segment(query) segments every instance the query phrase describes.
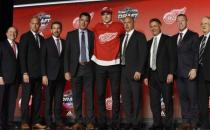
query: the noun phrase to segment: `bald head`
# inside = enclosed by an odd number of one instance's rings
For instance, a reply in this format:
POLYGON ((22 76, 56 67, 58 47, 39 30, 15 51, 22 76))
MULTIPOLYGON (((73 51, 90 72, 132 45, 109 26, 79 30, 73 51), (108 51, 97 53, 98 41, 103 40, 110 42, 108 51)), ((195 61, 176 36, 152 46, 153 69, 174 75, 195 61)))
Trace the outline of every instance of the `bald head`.
POLYGON ((31 18, 30 23, 30 27, 31 31, 32 31, 36 33, 38 33, 40 26, 40 21, 39 17, 35 16, 31 18))
POLYGON ((7 39, 12 40, 10 41, 15 41, 16 37, 17 39, 18 32, 16 28, 17 27, 11 26, 13 27, 9 27, 6 33, 7 39))
POLYGON ((134 29, 134 20, 131 16, 127 16, 124 18, 124 22, 123 20, 125 31, 127 32, 132 31, 130 30, 134 29))
POLYGON ((204 34, 204 35, 209 33, 210 31, 210 17, 208 16, 206 16, 202 18, 201 23, 201 29, 204 34))

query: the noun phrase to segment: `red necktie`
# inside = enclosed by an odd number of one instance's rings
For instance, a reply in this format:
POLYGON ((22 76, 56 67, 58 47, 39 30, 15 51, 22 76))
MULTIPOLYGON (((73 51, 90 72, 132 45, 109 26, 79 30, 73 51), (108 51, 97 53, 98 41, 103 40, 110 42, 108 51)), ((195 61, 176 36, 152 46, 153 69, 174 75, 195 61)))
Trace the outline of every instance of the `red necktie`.
POLYGON ((12 42, 12 48, 15 55, 16 57, 16 46, 14 42, 12 42))

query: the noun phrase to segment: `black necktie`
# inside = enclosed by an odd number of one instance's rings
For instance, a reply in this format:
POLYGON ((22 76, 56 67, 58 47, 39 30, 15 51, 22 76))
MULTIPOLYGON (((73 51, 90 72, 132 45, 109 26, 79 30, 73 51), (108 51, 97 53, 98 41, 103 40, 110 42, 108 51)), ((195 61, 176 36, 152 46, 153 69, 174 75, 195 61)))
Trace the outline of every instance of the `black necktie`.
POLYGON ((208 37, 204 36, 201 42, 199 50, 199 64, 202 64, 202 57, 205 49, 206 43, 206 38, 208 37))
POLYGON ((86 51, 85 38, 84 31, 82 31, 81 40, 81 62, 87 62, 86 51))
POLYGON ((37 43, 39 48, 40 48, 40 41, 38 33, 35 34, 35 39, 37 43))
POLYGON ((177 45, 180 46, 183 38, 183 33, 179 33, 179 37, 180 35, 177 45))

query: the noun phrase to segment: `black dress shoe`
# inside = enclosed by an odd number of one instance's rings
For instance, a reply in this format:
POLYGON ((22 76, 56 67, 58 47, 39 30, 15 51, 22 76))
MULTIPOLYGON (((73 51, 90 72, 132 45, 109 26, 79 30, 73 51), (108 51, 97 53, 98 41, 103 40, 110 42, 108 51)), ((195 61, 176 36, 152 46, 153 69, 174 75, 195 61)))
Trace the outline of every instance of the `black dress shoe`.
POLYGON ((51 130, 55 128, 51 125, 47 125, 46 128, 46 130, 51 130))
POLYGON ((98 130, 108 130, 108 129, 106 125, 102 125, 98 127, 98 130))
POLYGON ((149 130, 162 130, 164 128, 161 129, 161 127, 157 125, 153 125, 147 129, 149 130))
POLYGON ((168 126, 166 126, 165 125, 164 130, 172 130, 172 127, 168 126))
POLYGON ((141 126, 139 125, 133 125, 132 128, 132 130, 141 130, 141 126))
POLYGON ((111 130, 119 130, 120 128, 120 124, 112 124, 111 128, 113 129, 111 130))
POLYGON ((124 124, 123 128, 125 129, 123 130, 130 130, 131 129, 131 125, 129 124, 124 124))

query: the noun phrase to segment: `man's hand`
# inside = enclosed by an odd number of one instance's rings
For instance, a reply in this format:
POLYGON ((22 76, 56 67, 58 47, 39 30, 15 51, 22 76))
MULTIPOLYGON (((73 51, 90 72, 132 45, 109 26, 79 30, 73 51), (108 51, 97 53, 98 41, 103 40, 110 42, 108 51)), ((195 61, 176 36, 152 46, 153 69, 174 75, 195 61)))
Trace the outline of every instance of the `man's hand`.
POLYGON ((145 78, 144 81, 144 83, 147 87, 148 85, 148 78, 145 78))
POLYGON ((189 79, 190 80, 194 80, 196 78, 197 74, 197 70, 195 69, 191 69, 188 75, 189 79))
POLYGON ((65 75, 65 79, 68 81, 72 80, 71 79, 71 74, 68 72, 66 72, 65 75))
POLYGON ((46 76, 42 76, 42 84, 46 86, 48 86, 48 77, 46 76))
POLYGON ((29 83, 29 77, 28 73, 24 73, 23 76, 23 82, 25 83, 29 83))
POLYGON ((137 80, 135 81, 140 80, 141 76, 141 73, 139 72, 135 72, 134 76, 134 80, 137 80))
POLYGON ((0 86, 5 85, 3 77, 0 77, 0 86))
POLYGON ((168 74, 167 77, 167 82, 166 80, 167 84, 169 84, 173 82, 173 74, 168 74))

